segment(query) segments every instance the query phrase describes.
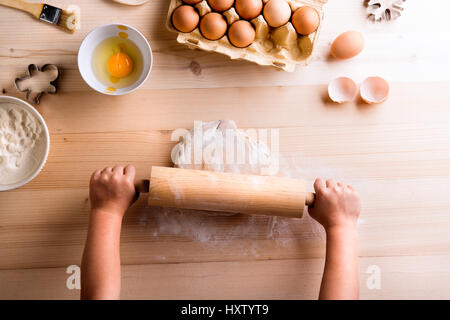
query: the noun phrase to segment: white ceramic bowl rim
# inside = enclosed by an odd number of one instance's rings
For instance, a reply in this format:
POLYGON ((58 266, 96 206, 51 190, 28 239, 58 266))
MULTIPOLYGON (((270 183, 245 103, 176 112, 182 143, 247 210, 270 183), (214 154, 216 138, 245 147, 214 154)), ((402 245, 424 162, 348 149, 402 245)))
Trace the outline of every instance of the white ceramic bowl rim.
MULTIPOLYGON (((82 42, 78 51, 77 62, 79 71, 83 79, 91 88, 100 93, 110 95, 122 95, 130 93, 136 90, 142 86, 148 79, 152 70, 153 62, 153 56, 151 47, 148 41, 144 35, 140 31, 133 27, 129 25, 121 23, 111 23, 96 27, 85 36, 82 42), (149 59, 150 59, 147 73, 140 83, 134 87, 130 89, 123 88, 115 92, 110 93, 106 93, 102 90, 92 84, 85 73, 80 66, 82 57, 81 59, 82 50, 85 50, 86 42, 89 37, 96 32, 99 32, 99 30, 104 29, 111 27, 117 27, 119 26, 123 26, 130 30, 134 32, 141 38, 142 38, 145 44, 145 48, 148 50, 149 59), (124 91, 123 89, 128 89, 124 91)), ((144 55, 144 52, 141 53, 144 55)))
POLYGON ((43 118, 39 112, 32 106, 28 103, 18 98, 10 96, 0 96, 0 103, 5 102, 9 102, 21 106, 34 115, 41 123, 44 129, 44 133, 46 140, 45 153, 38 168, 34 172, 34 173, 30 175, 26 178, 21 181, 8 185, 0 185, 0 191, 6 191, 16 189, 21 187, 33 180, 36 176, 40 173, 44 166, 48 157, 50 146, 50 137, 49 133, 48 128, 43 118))

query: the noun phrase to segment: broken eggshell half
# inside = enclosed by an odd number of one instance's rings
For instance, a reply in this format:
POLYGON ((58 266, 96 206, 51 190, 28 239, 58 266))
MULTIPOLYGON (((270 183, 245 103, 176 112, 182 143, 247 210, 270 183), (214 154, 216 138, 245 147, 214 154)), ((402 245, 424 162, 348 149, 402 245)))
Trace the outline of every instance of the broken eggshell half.
POLYGON ((328 86, 328 94, 330 98, 333 102, 339 103, 343 103, 348 102, 354 100, 358 92, 358 88, 355 82, 351 79, 347 77, 338 77, 331 81, 328 86))
POLYGON ((360 87, 360 94, 363 101, 370 104, 376 104, 384 102, 387 98, 389 94, 390 88, 389 83, 384 79, 380 77, 367 77, 362 83, 360 87))

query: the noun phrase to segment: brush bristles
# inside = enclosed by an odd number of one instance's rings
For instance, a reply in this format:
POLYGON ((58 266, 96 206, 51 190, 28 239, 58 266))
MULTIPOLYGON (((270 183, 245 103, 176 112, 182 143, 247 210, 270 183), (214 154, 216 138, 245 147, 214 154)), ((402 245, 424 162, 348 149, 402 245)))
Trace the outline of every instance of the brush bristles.
POLYGON ((77 29, 78 29, 80 22, 80 16, 79 12, 72 11, 62 10, 60 18, 57 25, 63 28, 72 33, 77 29))

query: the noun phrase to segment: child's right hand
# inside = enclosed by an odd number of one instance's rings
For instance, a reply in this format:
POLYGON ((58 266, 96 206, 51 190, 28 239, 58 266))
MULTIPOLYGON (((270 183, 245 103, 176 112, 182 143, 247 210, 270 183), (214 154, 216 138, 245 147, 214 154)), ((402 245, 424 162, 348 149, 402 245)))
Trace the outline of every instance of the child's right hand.
POLYGON ((323 226, 327 232, 332 227, 355 227, 360 213, 360 202, 359 195, 353 187, 331 180, 327 180, 325 185, 322 179, 316 179, 314 186, 316 194, 316 199, 313 207, 308 209, 309 214, 323 226))
POLYGON ((137 198, 136 192, 134 184, 136 171, 133 165, 129 165, 125 167, 119 166, 113 167, 108 167, 102 170, 97 170, 92 174, 90 182, 90 191, 91 211, 94 212, 99 211, 106 213, 115 214, 122 218, 128 208, 137 198))

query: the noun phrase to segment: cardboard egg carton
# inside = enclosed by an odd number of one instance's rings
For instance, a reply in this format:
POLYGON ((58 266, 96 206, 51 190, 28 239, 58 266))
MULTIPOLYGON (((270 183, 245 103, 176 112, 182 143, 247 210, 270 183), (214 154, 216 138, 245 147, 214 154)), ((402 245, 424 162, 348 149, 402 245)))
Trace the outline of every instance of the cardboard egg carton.
MULTIPOLYGON (((249 46, 245 48, 238 48, 232 45, 229 41, 226 34, 219 40, 212 41, 203 37, 198 27, 193 31, 189 33, 184 33, 180 32, 173 27, 171 20, 172 13, 179 6, 184 3, 180 0, 171 0, 169 7, 167 22, 167 28, 171 31, 178 33, 177 41, 193 49, 198 49, 213 52, 217 52, 228 56, 232 59, 240 59, 250 61, 262 65, 272 66, 288 72, 293 72, 296 65, 306 65, 311 59, 323 23, 324 13, 323 7, 327 2, 327 0, 285 0, 290 4, 293 13, 298 8, 304 6, 309 6, 315 8, 319 14, 320 18, 320 24, 317 30, 313 33, 307 36, 302 36, 297 34, 291 22, 277 28, 269 27, 262 14, 250 21, 255 28, 256 32, 255 41, 249 46)), ((240 19, 234 7, 222 13, 226 19, 229 26, 235 21, 240 19)), ((207 0, 204 0, 195 6, 201 17, 208 13, 213 11, 208 4, 207 0)), ((263 0, 264 4, 270 0, 263 0)))

